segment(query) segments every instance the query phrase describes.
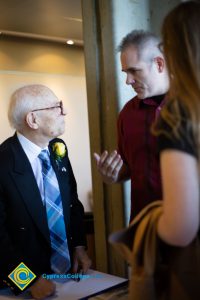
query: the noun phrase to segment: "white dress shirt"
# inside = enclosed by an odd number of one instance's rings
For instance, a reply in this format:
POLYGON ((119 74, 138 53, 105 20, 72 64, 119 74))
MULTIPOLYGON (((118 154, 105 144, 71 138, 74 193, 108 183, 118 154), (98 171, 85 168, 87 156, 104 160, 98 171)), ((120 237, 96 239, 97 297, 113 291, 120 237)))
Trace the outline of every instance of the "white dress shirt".
MULTIPOLYGON (((17 136, 20 143, 30 163, 36 180, 38 187, 39 188, 43 203, 44 203, 44 190, 42 172, 42 168, 41 161, 38 157, 38 156, 43 149, 38 146, 37 145, 33 143, 28 139, 18 132, 17 131, 17 136)), ((44 149, 48 149, 48 147, 44 148, 44 149)))

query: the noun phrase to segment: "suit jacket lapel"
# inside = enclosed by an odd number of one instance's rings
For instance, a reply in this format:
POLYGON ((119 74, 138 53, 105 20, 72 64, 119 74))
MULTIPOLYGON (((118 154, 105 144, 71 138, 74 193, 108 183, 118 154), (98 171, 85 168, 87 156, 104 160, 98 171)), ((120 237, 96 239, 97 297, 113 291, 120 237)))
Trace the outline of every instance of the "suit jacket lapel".
POLYGON ((63 212, 65 220, 66 225, 69 224, 69 208, 70 202, 69 204, 70 196, 70 187, 68 177, 67 167, 65 166, 64 165, 66 172, 63 172, 62 170, 64 158, 61 163, 59 161, 57 165, 51 145, 49 147, 50 155, 52 166, 54 170, 57 177, 58 182, 60 190, 63 208, 63 212))
POLYGON ((14 166, 13 170, 11 174, 23 201, 24 201, 28 211, 38 228, 50 244, 49 230, 47 222, 46 213, 45 207, 43 205, 39 189, 31 166, 23 149, 20 144, 16 135, 13 138, 12 148, 14 157, 14 166))

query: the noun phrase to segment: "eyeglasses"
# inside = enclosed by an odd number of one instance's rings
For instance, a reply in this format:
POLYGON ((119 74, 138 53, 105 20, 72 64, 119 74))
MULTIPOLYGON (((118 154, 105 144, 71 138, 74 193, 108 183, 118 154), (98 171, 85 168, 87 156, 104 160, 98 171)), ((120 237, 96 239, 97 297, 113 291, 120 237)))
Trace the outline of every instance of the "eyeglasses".
POLYGON ((65 115, 63 104, 63 103, 64 102, 60 101, 57 106, 55 106, 44 108, 32 110, 31 112, 40 111, 45 110, 49 110, 57 108, 60 108, 61 112, 61 115, 65 115))

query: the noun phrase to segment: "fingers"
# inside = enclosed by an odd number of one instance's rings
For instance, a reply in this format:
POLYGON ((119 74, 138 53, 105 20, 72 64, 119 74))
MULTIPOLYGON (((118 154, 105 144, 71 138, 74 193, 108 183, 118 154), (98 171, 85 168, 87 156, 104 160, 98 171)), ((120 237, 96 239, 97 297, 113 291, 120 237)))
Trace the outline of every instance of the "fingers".
POLYGON ((34 284, 34 285, 31 286, 30 291, 33 298, 37 300, 41 300, 49 296, 54 294, 56 289, 56 285, 52 281, 44 279, 45 278, 40 277, 34 284))
POLYGON ((77 247, 79 248, 75 248, 74 253, 74 257, 73 270, 72 268, 73 273, 75 273, 82 272, 80 273, 85 274, 87 272, 91 265, 91 261, 86 252, 84 247, 77 247))
POLYGON ((108 154, 108 151, 104 151, 101 155, 101 156, 96 153, 94 153, 94 157, 97 163, 99 169, 101 170, 105 170, 111 166, 111 165, 115 166, 118 162, 118 159, 120 156, 115 149, 111 154, 108 154))
POLYGON ((90 259, 88 257, 84 257, 86 258, 82 261, 82 274, 86 274, 89 269, 90 268, 92 263, 90 259))
POLYGON ((96 161, 98 167, 102 167, 101 166, 107 157, 108 156, 108 152, 106 151, 105 151, 100 155, 102 156, 98 155, 100 154, 94 153, 94 157, 96 161))
POLYGON ((94 153, 94 157, 96 161, 98 169, 100 173, 103 177, 104 182, 109 183, 116 182, 118 179, 118 175, 121 168, 123 164, 123 162, 120 155, 118 154, 116 150, 115 150, 110 154, 108 154, 108 151, 105 151, 100 155, 96 153, 94 153))
POLYGON ((93 154, 93 155, 96 161, 98 167, 98 164, 100 160, 100 155, 96 153, 93 154))
POLYGON ((78 260, 75 256, 73 263, 72 271, 73 273, 77 273, 78 272, 79 262, 78 264, 78 260))
POLYGON ((107 160, 105 160, 103 169, 104 169, 106 175, 110 177, 111 176, 114 174, 117 174, 119 170, 119 166, 122 161, 121 157, 116 151, 112 153, 111 152, 110 158, 109 156, 107 160))
POLYGON ((112 171, 112 176, 115 177, 117 176, 121 168, 122 168, 123 162, 120 156, 118 160, 118 161, 115 167, 112 171))
POLYGON ((101 156, 99 161, 99 165, 100 167, 103 166, 104 163, 109 159, 110 159, 110 155, 108 155, 108 151, 104 151, 101 156))

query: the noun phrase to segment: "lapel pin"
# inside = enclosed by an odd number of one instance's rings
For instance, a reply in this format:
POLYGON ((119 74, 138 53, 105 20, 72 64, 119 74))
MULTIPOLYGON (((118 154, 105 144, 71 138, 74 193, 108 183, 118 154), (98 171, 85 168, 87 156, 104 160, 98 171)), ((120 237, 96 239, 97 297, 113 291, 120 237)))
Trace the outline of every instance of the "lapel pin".
POLYGON ((64 172, 66 172, 67 171, 65 167, 62 167, 61 171, 64 172))

